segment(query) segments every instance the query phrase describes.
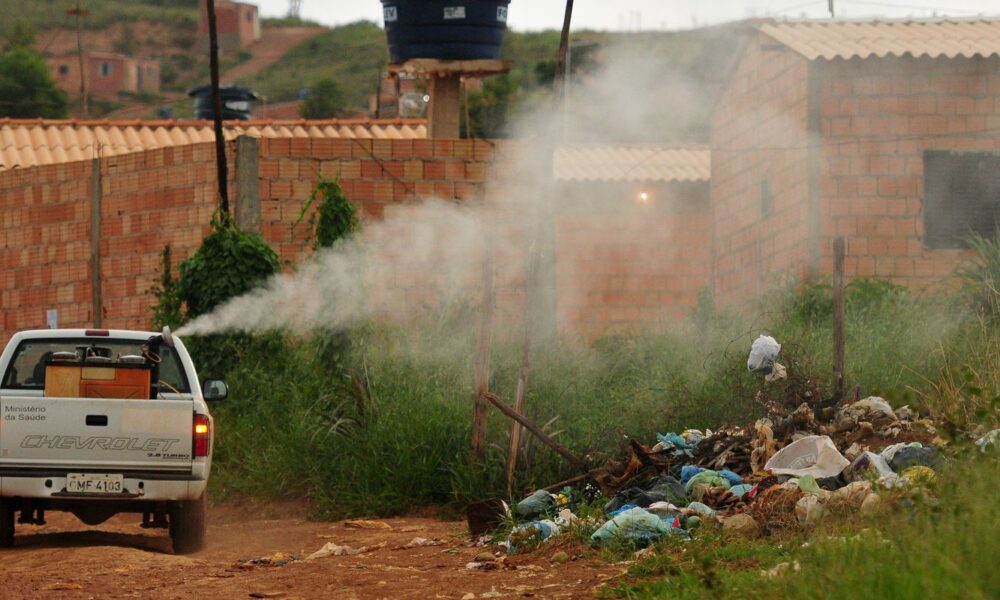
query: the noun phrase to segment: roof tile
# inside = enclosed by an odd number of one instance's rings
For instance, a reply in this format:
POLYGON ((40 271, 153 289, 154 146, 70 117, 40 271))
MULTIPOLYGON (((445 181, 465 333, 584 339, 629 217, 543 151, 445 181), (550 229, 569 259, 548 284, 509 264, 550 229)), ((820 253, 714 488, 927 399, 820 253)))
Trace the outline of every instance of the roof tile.
POLYGON ((757 24, 759 30, 810 60, 838 58, 842 59, 896 56, 963 58, 1000 56, 1000 19, 947 19, 860 21, 828 20, 818 21, 762 21, 757 24))
MULTIPOLYGON (((214 140, 213 125, 207 121, 76 121, 0 119, 0 171, 4 170, 117 155, 153 149, 207 142, 214 140)), ((382 137, 409 139, 426 137, 427 131, 424 121, 406 120, 364 121, 360 120, 288 121, 261 120, 245 122, 232 121, 225 124, 225 136, 230 140, 240 135, 274 138, 363 138, 382 137)))
POLYGON ((698 146, 686 147, 672 147, 652 145, 588 145, 584 146, 564 146, 556 149, 553 162, 555 178, 562 181, 650 182, 707 182, 710 178, 711 153, 708 148, 698 146))

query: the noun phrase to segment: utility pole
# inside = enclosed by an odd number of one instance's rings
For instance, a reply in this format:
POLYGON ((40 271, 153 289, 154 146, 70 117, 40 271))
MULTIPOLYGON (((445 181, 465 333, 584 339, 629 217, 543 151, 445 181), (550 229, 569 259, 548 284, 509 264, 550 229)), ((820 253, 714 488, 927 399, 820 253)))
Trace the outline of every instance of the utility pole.
POLYGON ((228 180, 228 174, 222 116, 222 105, 220 89, 218 35, 215 7, 215 0, 207 0, 207 8, 210 39, 210 63, 213 109, 213 115, 216 149, 216 154, 220 217, 224 223, 228 223, 229 219, 228 180))
POLYGON ((84 117, 89 116, 89 110, 87 93, 86 88, 86 73, 85 64, 82 46, 82 17, 89 15, 89 10, 85 9, 81 7, 81 0, 77 0, 75 8, 70 8, 65 11, 67 15, 76 16, 76 26, 80 80, 80 90, 82 102, 82 109, 84 117))
POLYGON ((290 0, 290 4, 289 9, 288 16, 293 19, 299 19, 301 15, 301 8, 302 0, 290 0))
POLYGON ((828 8, 830 15, 831 18, 835 18, 835 13, 834 0, 828 0, 828 8))

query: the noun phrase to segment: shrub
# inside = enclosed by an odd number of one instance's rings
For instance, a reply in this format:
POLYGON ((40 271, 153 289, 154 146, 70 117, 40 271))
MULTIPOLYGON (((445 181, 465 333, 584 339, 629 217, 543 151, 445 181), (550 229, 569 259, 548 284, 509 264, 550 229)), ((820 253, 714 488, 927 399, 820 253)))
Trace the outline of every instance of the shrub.
POLYGON ((179 294, 186 306, 186 318, 193 318, 209 312, 225 301, 248 292, 263 280, 279 271, 280 263, 277 255, 260 236, 242 232, 233 225, 217 221, 213 223, 211 234, 204 238, 201 246, 195 254, 180 264, 179 294))

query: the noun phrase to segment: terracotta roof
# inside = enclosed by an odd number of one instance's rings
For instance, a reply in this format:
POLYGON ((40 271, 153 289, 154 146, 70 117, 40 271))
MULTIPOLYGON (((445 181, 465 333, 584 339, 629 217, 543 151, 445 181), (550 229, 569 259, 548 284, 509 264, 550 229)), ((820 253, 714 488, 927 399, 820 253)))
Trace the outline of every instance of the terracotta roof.
POLYGON ((652 145, 619 145, 588 145, 560 147, 556 149, 553 163, 555 179, 565 181, 650 182, 707 182, 710 178, 710 149, 697 146, 683 148, 652 145))
MULTIPOLYGON (((83 160, 166 147, 208 142, 215 138, 211 121, 80 121, 0 119, 0 170, 83 160)), ((242 135, 271 138, 415 139, 427 137, 424 121, 408 120, 329 120, 321 121, 293 120, 289 121, 258 120, 254 121, 230 121, 225 124, 227 140, 242 135)))
POLYGON ((756 23, 759 30, 810 60, 839 58, 844 59, 895 56, 969 58, 977 56, 988 57, 1000 53, 1000 19, 966 19, 888 20, 763 21, 756 23))

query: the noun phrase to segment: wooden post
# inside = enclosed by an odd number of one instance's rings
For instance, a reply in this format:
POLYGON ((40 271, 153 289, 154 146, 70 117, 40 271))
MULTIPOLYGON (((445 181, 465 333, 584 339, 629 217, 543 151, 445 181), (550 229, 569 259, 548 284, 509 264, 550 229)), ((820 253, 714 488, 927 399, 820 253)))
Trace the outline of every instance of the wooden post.
POLYGON ((845 301, 844 278, 845 246, 844 238, 838 237, 834 241, 833 251, 834 257, 833 310, 833 359, 834 391, 833 398, 835 402, 839 402, 843 397, 844 393, 845 355, 845 325, 844 321, 845 301))
POLYGON ((90 229, 92 305, 93 318, 92 323, 94 328, 101 328, 103 324, 102 276, 100 246, 102 224, 101 211, 101 200, 102 188, 100 159, 92 159, 91 189, 91 212, 90 229))
POLYGON ((588 468, 585 461, 575 455, 570 451, 556 442, 536 425, 519 413, 507 405, 494 394, 488 392, 483 395, 485 400, 492 404, 505 415, 514 420, 523 426, 537 437, 544 443, 554 450, 569 462, 582 471, 587 472, 588 468))
MULTIPOLYGON (((532 344, 532 332, 534 325, 534 320, 532 316, 537 309, 536 302, 538 295, 538 284, 537 280, 540 260, 538 244, 536 236, 536 243, 531 246, 527 268, 525 302, 523 310, 523 329, 522 358, 515 399, 514 410, 523 415, 525 406, 530 366, 530 352, 532 344)), ((521 442, 522 425, 515 421, 511 426, 506 470, 507 490, 509 496, 513 496, 513 484, 521 442)))
POLYGON ((489 392, 489 383, 491 368, 491 360, 494 302, 494 274, 492 236, 485 243, 482 267, 482 295, 475 367, 473 414, 471 440, 471 449, 475 458, 482 459, 485 454, 485 448, 487 417, 487 403, 486 396, 489 392))
POLYGON ((257 138, 241 134, 236 140, 235 173, 235 186, 236 202, 234 209, 236 226, 242 231, 257 234, 261 234, 261 206, 259 188, 259 146, 257 138))
POLYGON ((429 92, 431 99, 429 109, 428 137, 435 139, 460 139, 461 89, 461 77, 457 74, 439 74, 433 76, 430 81, 429 92))

